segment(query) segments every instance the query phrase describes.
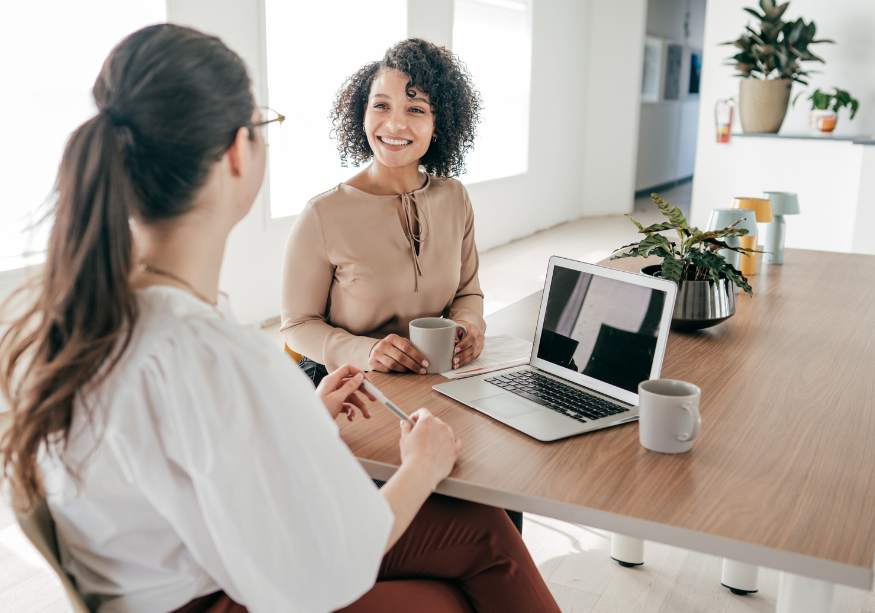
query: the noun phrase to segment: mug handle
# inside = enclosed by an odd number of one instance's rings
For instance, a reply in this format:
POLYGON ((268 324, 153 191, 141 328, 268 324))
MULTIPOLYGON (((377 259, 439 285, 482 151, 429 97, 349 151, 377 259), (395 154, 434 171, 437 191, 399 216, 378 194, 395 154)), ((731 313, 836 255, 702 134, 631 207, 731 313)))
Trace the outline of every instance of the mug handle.
POLYGON ((461 329, 462 333, 461 336, 457 337, 456 341, 464 339, 467 335, 468 334, 467 329, 464 324, 459 323, 454 321, 455 320, 447 320, 450 321, 455 325, 457 330, 461 329))
POLYGON ((701 425, 701 416, 695 403, 685 402, 681 406, 689 415, 693 426, 689 432, 677 435, 677 440, 683 442, 688 442, 696 439, 700 433, 701 425))

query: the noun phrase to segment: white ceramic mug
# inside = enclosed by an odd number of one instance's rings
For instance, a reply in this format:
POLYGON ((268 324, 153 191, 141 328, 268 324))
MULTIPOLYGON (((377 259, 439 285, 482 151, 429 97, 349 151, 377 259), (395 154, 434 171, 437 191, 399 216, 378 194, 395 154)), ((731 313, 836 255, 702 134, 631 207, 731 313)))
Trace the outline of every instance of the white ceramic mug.
POLYGON ((412 320, 409 325, 409 335, 411 343, 425 356, 428 362, 427 373, 432 374, 444 372, 451 370, 456 338, 458 334, 457 330, 461 328, 463 338, 467 331, 463 325, 449 319, 438 317, 425 317, 412 320))
POLYGON ((640 383, 638 388, 639 400, 639 438, 641 445, 650 450, 665 453, 682 453, 690 450, 701 429, 701 419, 699 411, 701 392, 700 387, 687 382, 669 379, 652 379, 640 383))

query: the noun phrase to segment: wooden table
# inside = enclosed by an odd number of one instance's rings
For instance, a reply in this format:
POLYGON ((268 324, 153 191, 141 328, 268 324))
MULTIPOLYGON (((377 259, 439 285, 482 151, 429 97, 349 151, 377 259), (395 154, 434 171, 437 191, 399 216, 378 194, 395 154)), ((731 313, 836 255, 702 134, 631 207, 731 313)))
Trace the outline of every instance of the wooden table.
MULTIPOLYGON (((671 333, 662 376, 694 382, 703 390, 701 405, 703 431, 690 454, 664 455, 645 450, 638 443, 637 424, 629 424, 545 445, 431 390, 444 377, 374 374, 374 382, 401 406, 411 410, 424 405, 450 424, 465 442, 461 461, 437 491, 455 497, 549 516, 824 581, 871 590, 875 549, 875 257, 788 249, 784 266, 768 266, 752 280, 754 296, 739 295, 735 317, 717 327, 696 333, 671 333)), ((371 420, 342 425, 342 436, 373 478, 388 479, 399 463, 397 418, 376 407, 371 420)), ((536 294, 490 317, 490 333, 533 329, 539 299, 536 294)), ((636 271, 641 261, 619 260, 610 265, 636 271)))

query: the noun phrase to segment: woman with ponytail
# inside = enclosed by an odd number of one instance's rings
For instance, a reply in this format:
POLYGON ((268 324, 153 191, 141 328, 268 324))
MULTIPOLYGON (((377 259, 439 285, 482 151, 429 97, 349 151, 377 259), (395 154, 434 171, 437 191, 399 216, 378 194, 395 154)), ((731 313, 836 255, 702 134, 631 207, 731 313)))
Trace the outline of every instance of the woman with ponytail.
POLYGON ((420 611, 541 611, 557 609, 516 531, 499 510, 430 495, 455 464, 461 446, 449 427, 424 409, 415 412, 415 425, 400 428, 401 469, 378 491, 340 439, 332 418, 365 409, 359 390, 364 373, 347 365, 324 378, 315 394, 307 377, 259 334, 235 324, 217 290, 225 243, 232 228, 250 209, 263 179, 266 151, 261 127, 272 120, 253 104, 250 80, 241 59, 218 39, 183 27, 163 23, 131 34, 110 53, 92 89, 98 112, 71 134, 59 167, 55 210, 46 263, 36 286, 23 293, 33 301, 0 337, 0 389, 12 409, 12 423, 0 443, 5 473, 25 508, 45 498, 56 526, 62 564, 92 608, 102 611, 331 611, 380 611, 413 606, 420 611))

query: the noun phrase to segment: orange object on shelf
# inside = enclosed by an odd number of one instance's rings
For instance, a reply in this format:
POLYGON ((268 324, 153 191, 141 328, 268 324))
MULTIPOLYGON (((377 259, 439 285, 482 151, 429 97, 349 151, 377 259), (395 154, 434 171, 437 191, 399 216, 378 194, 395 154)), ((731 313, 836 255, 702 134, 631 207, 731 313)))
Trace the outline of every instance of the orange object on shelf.
POLYGON ((827 133, 831 133, 835 129, 837 122, 837 115, 824 115, 817 118, 817 129, 822 132, 827 133))

